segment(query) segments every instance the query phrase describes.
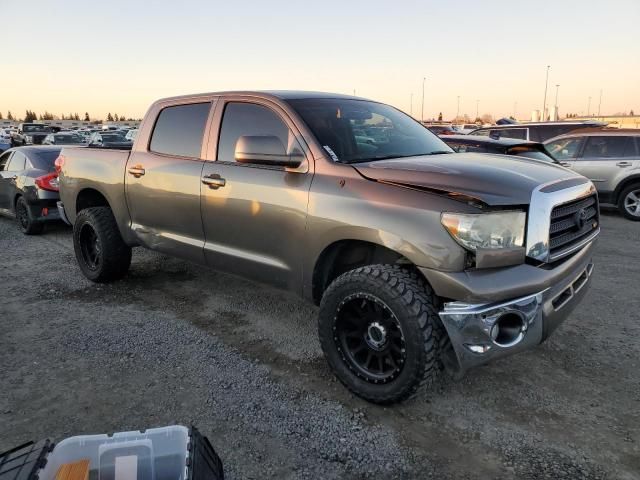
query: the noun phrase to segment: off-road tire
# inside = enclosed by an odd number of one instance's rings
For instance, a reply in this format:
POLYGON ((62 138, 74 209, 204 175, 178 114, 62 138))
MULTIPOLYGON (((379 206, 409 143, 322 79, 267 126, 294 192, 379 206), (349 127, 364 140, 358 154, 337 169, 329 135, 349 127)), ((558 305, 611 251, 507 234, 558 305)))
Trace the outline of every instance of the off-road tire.
POLYGON ((444 332, 438 314, 439 300, 429 285, 415 272, 393 265, 370 265, 346 272, 333 281, 324 294, 321 302, 319 316, 319 337, 321 346, 327 361, 339 380, 352 392, 368 401, 379 404, 391 404, 403 401, 430 387, 438 375, 438 353, 444 332), (366 294, 377 298, 387 305, 399 323, 404 337, 406 352, 406 359, 398 376, 387 383, 381 384, 371 383, 357 374, 341 352, 334 327, 341 302, 354 295, 366 294))
POLYGON ((123 277, 130 267, 132 252, 130 247, 126 245, 122 238, 112 211, 107 207, 94 207, 80 211, 74 223, 73 236, 74 250, 78 264, 83 274, 90 280, 97 283, 105 283, 115 281, 123 277), (100 246, 95 253, 96 260, 93 264, 86 259, 86 254, 83 253, 83 247, 86 243, 85 236, 92 231, 96 234, 96 244, 100 246))
POLYGON ((625 199, 631 192, 640 190, 640 184, 636 183, 632 185, 630 185, 623 190, 620 194, 618 204, 618 208, 621 214, 626 218, 633 221, 640 221, 640 215, 634 215, 628 212, 625 206, 625 199))
POLYGON ((21 232, 26 235, 36 235, 42 233, 44 227, 43 223, 38 221, 33 218, 30 210, 23 197, 21 196, 17 198, 15 206, 15 216, 17 224, 21 232))

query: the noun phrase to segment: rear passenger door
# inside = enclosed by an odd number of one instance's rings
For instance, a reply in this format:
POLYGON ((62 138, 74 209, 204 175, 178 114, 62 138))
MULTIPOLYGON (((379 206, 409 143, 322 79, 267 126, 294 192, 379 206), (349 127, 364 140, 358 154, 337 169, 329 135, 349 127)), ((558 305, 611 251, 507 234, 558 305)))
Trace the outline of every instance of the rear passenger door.
POLYGON ((621 179, 625 177, 634 165, 634 161, 637 157, 636 147, 633 137, 619 135, 603 136, 585 136, 585 144, 581 154, 575 161, 573 169, 591 180, 599 192, 607 194, 613 192, 621 179))
POLYGON ((205 100, 199 99, 190 103, 171 104, 156 106, 157 112, 155 124, 142 134, 149 142, 138 142, 128 160, 125 174, 126 194, 133 230, 142 244, 152 249, 200 263, 204 262, 203 248, 204 238, 200 208, 200 195, 201 175, 204 162, 203 157, 206 148, 205 135, 214 99, 210 98, 205 100))
POLYGON ((211 161, 204 163, 202 190, 202 219, 206 236, 205 253, 207 263, 216 269, 236 274, 278 287, 293 290, 300 289, 302 274, 302 259, 305 249, 305 230, 309 192, 313 167, 307 147, 290 118, 280 107, 265 100, 230 97, 218 107, 212 127, 211 145, 217 137, 216 148, 210 149, 211 161), (306 157, 304 163, 293 171, 281 167, 236 163, 234 152, 239 136, 256 136, 269 135, 278 137, 288 153, 298 150, 306 157))

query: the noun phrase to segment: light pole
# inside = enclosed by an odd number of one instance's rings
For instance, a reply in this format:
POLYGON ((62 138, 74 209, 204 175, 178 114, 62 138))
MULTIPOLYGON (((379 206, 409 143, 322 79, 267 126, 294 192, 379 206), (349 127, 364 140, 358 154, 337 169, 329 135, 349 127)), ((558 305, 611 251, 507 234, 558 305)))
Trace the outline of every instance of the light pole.
POLYGON ((457 121, 457 120, 459 116, 460 97, 461 96, 457 96, 457 107, 456 116, 454 120, 454 122, 457 121))
POLYGON ((556 122, 559 118, 558 110, 558 93, 560 85, 558 84, 556 84, 556 90, 554 106, 554 115, 556 122))
POLYGON ((602 93, 602 89, 600 89, 599 101, 598 106, 598 117, 600 116, 601 108, 602 93))
POLYGON ((548 78, 550 67, 550 65, 547 65, 546 75, 545 84, 544 98, 542 110, 541 114, 542 120, 543 121, 545 121, 546 101, 548 85, 548 78))
POLYGON ((421 116, 421 120, 423 124, 424 122, 424 94, 426 77, 423 77, 422 90, 422 99, 421 116))
POLYGON ((588 99, 587 116, 590 116, 590 110, 591 98, 593 97, 589 96, 588 99))
MULTIPOLYGON (((476 102, 476 120, 479 116, 479 99, 477 99, 476 102)), ((475 122, 475 119, 474 120, 475 122)))

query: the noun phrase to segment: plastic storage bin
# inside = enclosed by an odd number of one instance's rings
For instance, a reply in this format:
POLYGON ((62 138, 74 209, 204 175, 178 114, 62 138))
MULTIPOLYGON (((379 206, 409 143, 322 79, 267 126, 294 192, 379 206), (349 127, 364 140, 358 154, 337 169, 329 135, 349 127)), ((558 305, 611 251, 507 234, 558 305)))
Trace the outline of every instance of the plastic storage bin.
POLYGON ((207 438, 202 436, 195 427, 171 426, 143 431, 119 432, 112 435, 86 435, 67 438, 53 447, 49 440, 34 444, 26 444, 0 455, 0 480, 186 480, 218 480, 224 478, 222 464, 207 438))

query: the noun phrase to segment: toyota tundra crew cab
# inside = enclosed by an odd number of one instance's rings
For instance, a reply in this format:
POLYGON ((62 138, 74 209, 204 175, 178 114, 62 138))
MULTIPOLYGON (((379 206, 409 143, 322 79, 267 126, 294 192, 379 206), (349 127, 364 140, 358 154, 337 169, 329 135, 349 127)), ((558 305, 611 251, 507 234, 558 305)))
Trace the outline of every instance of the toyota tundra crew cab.
POLYGON ((321 347, 336 376, 353 392, 369 401, 385 404, 401 401, 432 384, 441 366, 458 376, 472 367, 536 346, 544 341, 585 295, 591 278, 594 243, 600 230, 598 197, 591 181, 560 166, 512 156, 456 153, 421 124, 391 106, 351 96, 291 91, 269 92, 224 92, 163 99, 150 106, 131 151, 94 148, 64 148, 58 161, 61 215, 72 224, 75 253, 81 272, 94 283, 123 279, 131 263, 132 247, 141 246, 294 292, 320 306, 318 326, 321 347))

